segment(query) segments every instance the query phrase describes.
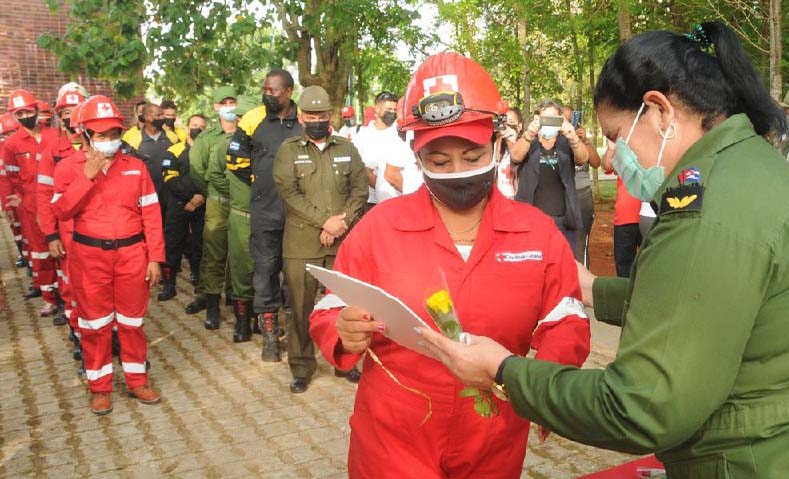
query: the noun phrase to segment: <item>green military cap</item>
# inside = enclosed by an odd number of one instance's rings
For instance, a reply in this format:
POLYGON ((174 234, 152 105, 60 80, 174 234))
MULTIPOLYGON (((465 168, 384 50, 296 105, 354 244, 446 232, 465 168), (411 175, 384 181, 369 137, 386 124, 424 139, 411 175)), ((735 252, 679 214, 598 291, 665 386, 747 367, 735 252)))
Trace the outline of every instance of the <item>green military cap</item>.
POLYGON ((234 87, 226 85, 215 88, 213 92, 213 103, 221 103, 223 99, 230 98, 236 99, 238 95, 234 87))
POLYGON ((242 116, 251 110, 258 107, 260 104, 259 100, 253 97, 246 95, 240 95, 237 100, 237 105, 234 111, 238 116, 242 116))
POLYGON ((302 111, 313 112, 320 112, 332 110, 331 102, 328 94, 325 89, 319 86, 309 86, 303 91, 299 100, 299 106, 302 111))

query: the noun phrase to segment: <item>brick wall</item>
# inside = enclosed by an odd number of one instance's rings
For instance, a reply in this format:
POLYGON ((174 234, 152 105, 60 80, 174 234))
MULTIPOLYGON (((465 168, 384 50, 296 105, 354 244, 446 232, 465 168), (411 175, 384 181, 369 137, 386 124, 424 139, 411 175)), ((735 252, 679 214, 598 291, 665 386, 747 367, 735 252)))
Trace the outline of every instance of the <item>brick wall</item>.
MULTIPOLYGON (((54 105, 58 89, 64 84, 70 81, 75 81, 83 85, 91 95, 102 94, 114 99, 114 92, 108 83, 85 77, 85 75, 69 76, 58 71, 58 58, 37 45, 37 37, 44 32, 53 32, 64 34, 68 20, 66 3, 61 0, 61 6, 56 13, 52 14, 42 0, 0 0, 1 5, 0 10, 0 112, 6 112, 8 94, 15 89, 27 89, 39 98, 54 105)), ((118 106, 126 119, 131 119, 134 101, 118 102, 118 106)))

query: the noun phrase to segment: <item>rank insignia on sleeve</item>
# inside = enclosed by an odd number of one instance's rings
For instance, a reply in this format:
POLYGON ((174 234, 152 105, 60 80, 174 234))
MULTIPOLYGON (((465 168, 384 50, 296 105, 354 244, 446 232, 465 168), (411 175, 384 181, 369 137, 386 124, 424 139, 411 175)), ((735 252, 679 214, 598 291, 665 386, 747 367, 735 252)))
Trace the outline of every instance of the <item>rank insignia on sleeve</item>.
POLYGON ((669 213, 680 212, 688 212, 690 211, 701 212, 704 192, 704 187, 698 183, 690 183, 686 182, 678 187, 667 189, 662 198, 659 210, 661 215, 669 213))

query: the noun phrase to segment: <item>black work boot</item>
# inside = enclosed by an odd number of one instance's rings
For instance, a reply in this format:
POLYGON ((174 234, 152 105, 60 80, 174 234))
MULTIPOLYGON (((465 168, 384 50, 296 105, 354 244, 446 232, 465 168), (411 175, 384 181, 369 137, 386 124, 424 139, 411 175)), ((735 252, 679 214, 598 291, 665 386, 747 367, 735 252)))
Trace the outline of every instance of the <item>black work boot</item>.
POLYGON ((159 293, 157 297, 158 301, 167 301, 171 299, 176 296, 177 292, 176 291, 175 282, 176 280, 174 272, 170 267, 165 266, 163 272, 163 281, 162 288, 159 293))
POLYGON ((219 302, 221 297, 217 294, 205 294, 206 310, 206 317, 204 324, 205 329, 212 330, 218 329, 220 325, 220 309, 219 302))
POLYGON ((206 296, 202 294, 198 294, 193 301, 186 306, 185 311, 188 314, 195 314, 207 308, 207 303, 206 296))
POLYGON ((262 326, 263 334, 262 360, 265 362, 279 362, 280 360, 279 340, 277 336, 278 324, 278 318, 276 313, 262 313, 257 316, 262 326))
POLYGON ((28 290, 26 294, 24 296, 25 299, 29 299, 39 297, 43 296, 42 295, 42 293, 40 289, 32 285, 31 285, 28 290))
POLYGON ((80 338, 76 335, 72 333, 71 338, 72 344, 73 342, 72 356, 75 361, 82 361, 82 351, 80 338))
POLYGON ((21 255, 19 255, 15 264, 16 268, 26 268, 28 265, 27 260, 21 255))
POLYGON ((57 313, 53 319, 53 326, 60 326, 68 324, 68 319, 66 316, 64 306, 58 305, 57 313))
POLYGON ((249 304, 243 300, 236 299, 234 303, 235 325, 233 337, 233 343, 249 342, 251 338, 250 317, 250 311, 249 304))

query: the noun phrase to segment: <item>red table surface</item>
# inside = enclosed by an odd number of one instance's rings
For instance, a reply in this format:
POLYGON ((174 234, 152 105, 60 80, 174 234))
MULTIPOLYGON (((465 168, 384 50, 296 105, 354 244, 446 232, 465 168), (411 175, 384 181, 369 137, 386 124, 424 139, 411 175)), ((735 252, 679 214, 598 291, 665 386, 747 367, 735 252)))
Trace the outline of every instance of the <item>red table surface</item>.
POLYGON ((612 468, 579 477, 578 479, 638 479, 637 468, 641 467, 652 468, 663 468, 662 463, 653 455, 628 462, 612 468))

